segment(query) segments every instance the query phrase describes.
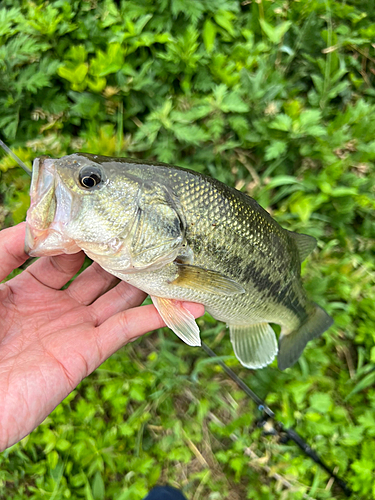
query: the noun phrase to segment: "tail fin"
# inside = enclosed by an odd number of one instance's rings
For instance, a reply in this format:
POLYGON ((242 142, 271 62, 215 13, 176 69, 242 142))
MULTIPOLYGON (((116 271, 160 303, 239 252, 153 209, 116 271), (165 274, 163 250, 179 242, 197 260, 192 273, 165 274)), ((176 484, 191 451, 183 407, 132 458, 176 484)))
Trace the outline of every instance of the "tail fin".
POLYGON ((278 365, 279 369, 283 370, 293 365, 298 359, 309 341, 319 336, 329 328, 333 324, 333 320, 322 308, 315 304, 313 304, 313 308, 306 321, 299 329, 288 334, 282 335, 279 340, 279 344, 278 365))

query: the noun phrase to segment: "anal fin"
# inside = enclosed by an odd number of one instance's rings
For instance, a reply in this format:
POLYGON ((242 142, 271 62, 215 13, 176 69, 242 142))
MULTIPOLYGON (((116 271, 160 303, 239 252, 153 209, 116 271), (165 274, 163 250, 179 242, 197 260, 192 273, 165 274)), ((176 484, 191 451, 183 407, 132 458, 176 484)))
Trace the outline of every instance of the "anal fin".
POLYGON ((258 323, 249 325, 229 325, 230 331, 230 336, 234 351, 237 358, 243 366, 252 369, 256 369, 264 367, 271 363, 277 354, 278 349, 275 332, 268 323, 258 323))
POLYGON ((166 324, 177 336, 187 344, 191 346, 200 346, 201 344, 199 328, 195 321, 194 317, 187 309, 183 307, 182 302, 178 300, 162 298, 153 296, 151 296, 153 303, 166 324))

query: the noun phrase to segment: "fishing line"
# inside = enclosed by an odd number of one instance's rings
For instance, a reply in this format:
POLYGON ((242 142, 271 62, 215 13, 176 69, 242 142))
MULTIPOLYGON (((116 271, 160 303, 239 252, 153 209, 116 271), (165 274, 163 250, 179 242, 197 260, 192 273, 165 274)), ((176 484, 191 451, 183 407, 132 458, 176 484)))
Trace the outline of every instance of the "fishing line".
POLYGON ((26 165, 18 156, 14 154, 10 148, 0 139, 0 145, 6 153, 10 155, 26 173, 30 176, 32 176, 32 170, 28 167, 26 165))
POLYGON ((278 435, 281 443, 285 443, 290 440, 294 442, 297 446, 317 464, 324 469, 343 491, 348 498, 353 493, 344 480, 337 476, 308 444, 293 428, 284 428, 283 424, 275 419, 275 414, 261 398, 249 388, 247 384, 240 378, 236 375, 234 371, 230 368, 221 360, 218 357, 212 349, 202 342, 202 349, 219 364, 227 374, 258 406, 258 410, 262 412, 265 418, 261 419, 258 425, 263 428, 266 434, 278 435))

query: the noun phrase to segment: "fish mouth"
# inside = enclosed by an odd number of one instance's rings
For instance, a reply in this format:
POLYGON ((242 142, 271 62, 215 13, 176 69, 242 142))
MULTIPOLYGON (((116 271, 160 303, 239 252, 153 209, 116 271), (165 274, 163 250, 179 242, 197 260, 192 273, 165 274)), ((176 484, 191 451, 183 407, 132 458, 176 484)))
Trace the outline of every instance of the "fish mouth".
POLYGON ((25 252, 32 257, 47 256, 52 256, 64 253, 76 253, 81 250, 76 244, 66 233, 66 228, 68 224, 72 219, 72 209, 73 205, 72 194, 63 184, 59 178, 56 168, 56 160, 46 157, 42 157, 34 159, 30 193, 31 203, 27 213, 26 222, 25 252))

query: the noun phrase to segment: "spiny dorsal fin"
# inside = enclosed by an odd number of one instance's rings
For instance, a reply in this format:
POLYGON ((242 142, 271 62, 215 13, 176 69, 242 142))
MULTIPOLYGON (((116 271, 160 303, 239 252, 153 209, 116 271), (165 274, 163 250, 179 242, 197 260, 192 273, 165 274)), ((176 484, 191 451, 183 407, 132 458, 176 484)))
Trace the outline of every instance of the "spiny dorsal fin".
POLYGON ((313 237, 309 235, 301 234, 289 231, 290 236, 294 239, 299 253, 300 261, 303 262, 310 253, 316 248, 317 240, 313 237))

